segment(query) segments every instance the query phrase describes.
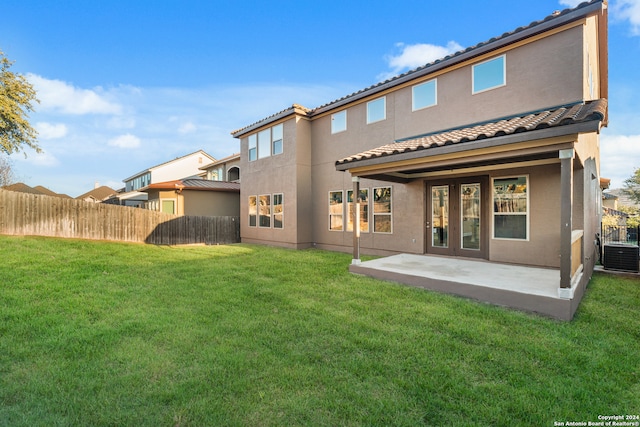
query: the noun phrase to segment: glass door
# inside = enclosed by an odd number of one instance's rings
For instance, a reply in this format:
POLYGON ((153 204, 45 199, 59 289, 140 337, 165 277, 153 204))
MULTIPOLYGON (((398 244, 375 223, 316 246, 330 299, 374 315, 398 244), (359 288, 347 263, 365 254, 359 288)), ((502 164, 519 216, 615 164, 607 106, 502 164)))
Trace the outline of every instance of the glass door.
POLYGON ((426 252, 443 255, 488 258, 488 238, 486 215, 487 204, 486 197, 488 182, 488 177, 476 177, 474 178, 454 179, 444 182, 427 183, 427 217, 426 221, 427 237, 426 252))
POLYGON ((440 185, 438 186, 433 186, 431 190, 431 216, 430 220, 432 225, 431 245, 436 248, 449 248, 449 185, 440 185))
POLYGON ((462 249, 475 250, 480 250, 481 234, 481 193, 481 187, 480 183, 471 183, 469 184, 461 184, 460 189, 460 200, 461 210, 460 221, 461 239, 460 243, 462 249))

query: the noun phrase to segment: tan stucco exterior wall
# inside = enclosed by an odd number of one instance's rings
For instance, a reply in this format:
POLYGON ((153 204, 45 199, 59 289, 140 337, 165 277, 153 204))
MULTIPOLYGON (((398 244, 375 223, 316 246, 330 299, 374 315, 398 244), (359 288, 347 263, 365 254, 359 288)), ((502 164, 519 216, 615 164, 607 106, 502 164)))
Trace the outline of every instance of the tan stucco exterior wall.
POLYGON ((240 216, 239 192, 220 192, 189 190, 182 191, 182 198, 181 202, 183 211, 185 215, 202 216, 240 216))
MULTIPOLYGON (((242 191, 241 196, 241 232, 243 241, 272 244, 290 247, 314 247, 345 251, 352 251, 353 232, 329 230, 329 191, 343 191, 346 206, 347 192, 353 188, 352 175, 335 170, 336 160, 404 138, 531 111, 582 101, 585 97, 585 37, 585 31, 595 31, 595 23, 578 23, 558 32, 506 51, 495 52, 435 76, 430 76, 327 112, 310 120, 294 113, 284 119, 284 154, 248 162, 247 134, 241 140, 242 191), (248 196, 284 193, 285 215, 285 229, 248 227, 248 196), (501 55, 506 54, 506 86, 472 95, 472 64, 501 55), (412 112, 412 86, 437 77, 437 105, 412 112), (383 96, 386 100, 386 120, 370 124, 366 123, 366 102, 383 96), (331 114, 347 110, 347 131, 331 134, 331 114)), ((560 243, 560 162, 519 169, 504 169, 497 172, 486 171, 478 174, 489 177, 528 175, 530 190, 530 235, 527 241, 489 239, 489 260, 553 267, 559 267, 560 243)), ((361 233, 360 245, 363 253, 382 254, 397 252, 425 253, 425 180, 418 180, 405 184, 363 179, 359 187, 368 189, 371 198, 375 187, 392 187, 393 233, 373 233, 373 215, 369 215, 370 231, 361 233)), ((582 184, 574 187, 576 194, 587 191, 583 182, 587 179, 579 166, 576 175, 582 184)), ((277 121, 264 126, 273 126, 277 121)))

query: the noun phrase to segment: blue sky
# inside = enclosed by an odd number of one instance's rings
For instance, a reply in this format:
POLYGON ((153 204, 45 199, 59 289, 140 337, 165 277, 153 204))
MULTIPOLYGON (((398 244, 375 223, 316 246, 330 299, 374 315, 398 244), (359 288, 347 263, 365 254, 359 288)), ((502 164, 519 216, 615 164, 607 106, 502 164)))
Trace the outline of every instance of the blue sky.
MULTIPOLYGON (((75 197, 93 188, 95 182, 115 188, 123 187, 122 180, 146 168, 201 149, 219 159, 239 151, 239 143, 229 133, 297 103, 314 108, 422 64, 541 19, 555 11, 579 4, 573 0, 487 0, 482 2, 388 1, 339 1, 307 2, 276 0, 265 2, 235 0, 171 1, 3 0, 0 48, 15 63, 12 69, 27 76, 37 90, 40 103, 29 118, 38 131, 43 154, 28 151, 11 156, 18 180, 33 186, 40 185, 75 197)), ((612 187, 619 187, 640 163, 640 0, 612 0, 609 5, 610 126, 602 132, 602 175, 612 179, 612 187)))

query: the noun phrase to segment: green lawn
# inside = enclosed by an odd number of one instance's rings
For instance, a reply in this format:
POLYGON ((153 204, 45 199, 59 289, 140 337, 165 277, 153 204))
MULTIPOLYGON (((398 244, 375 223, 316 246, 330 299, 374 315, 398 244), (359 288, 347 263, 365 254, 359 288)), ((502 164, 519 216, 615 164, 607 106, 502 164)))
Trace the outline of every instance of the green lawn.
POLYGON ((555 421, 598 421, 598 415, 640 414, 640 280, 595 275, 573 322, 562 322, 454 297, 348 274, 349 255, 316 250, 294 251, 247 245, 182 247, 164 247, 70 240, 0 236, 0 426, 227 426, 314 425, 553 426, 555 421))

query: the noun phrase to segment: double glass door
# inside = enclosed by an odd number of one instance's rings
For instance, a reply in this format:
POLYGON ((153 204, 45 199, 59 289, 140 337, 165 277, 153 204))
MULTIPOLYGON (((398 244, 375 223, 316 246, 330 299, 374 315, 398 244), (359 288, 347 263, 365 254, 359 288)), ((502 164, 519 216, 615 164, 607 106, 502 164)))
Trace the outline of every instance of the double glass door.
POLYGON ((427 236, 427 253, 456 256, 487 258, 488 252, 487 204, 488 200, 486 196, 488 184, 488 177, 475 177, 454 180, 427 182, 427 220, 426 224, 427 236))

